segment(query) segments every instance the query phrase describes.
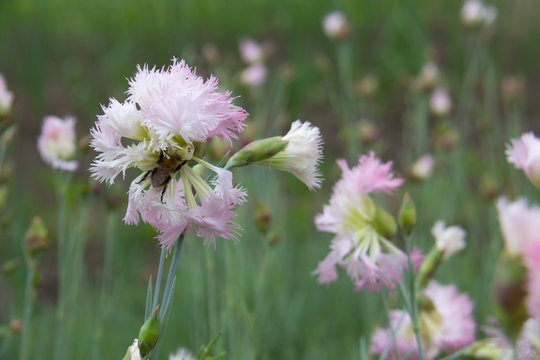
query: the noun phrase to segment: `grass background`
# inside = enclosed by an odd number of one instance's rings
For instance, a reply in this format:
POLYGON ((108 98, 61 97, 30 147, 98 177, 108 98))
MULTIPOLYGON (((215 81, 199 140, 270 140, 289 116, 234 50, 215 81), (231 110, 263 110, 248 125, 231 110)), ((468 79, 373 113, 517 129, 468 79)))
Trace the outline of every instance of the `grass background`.
MULTIPOLYGON (((437 157, 434 177, 423 183, 406 182, 418 208, 419 222, 413 240, 425 252, 433 244, 429 229, 438 218, 467 229, 468 248, 441 268, 436 278, 469 293, 476 303, 475 316, 483 324, 491 313, 491 280, 501 243, 493 200, 481 192, 483 181, 493 181, 498 195, 539 197, 521 174, 504 161, 504 144, 523 130, 538 130, 539 31, 537 21, 540 5, 536 0, 493 1, 500 13, 494 28, 474 34, 462 28, 459 17, 462 1, 402 0, 368 1, 243 0, 155 1, 69 1, 3 0, 0 5, 0 68, 16 98, 14 119, 19 133, 7 157, 11 170, 8 204, 1 213, 5 223, 0 234, 0 262, 22 257, 21 242, 25 230, 34 214, 45 218, 54 244, 40 259, 41 284, 37 287, 35 312, 30 330, 33 357, 52 358, 57 281, 55 244, 58 204, 55 194, 56 175, 41 161, 35 145, 42 119, 47 114, 77 116, 77 134, 84 138, 109 97, 124 98, 128 78, 134 75, 137 64, 168 65, 172 57, 185 58, 201 75, 216 74, 223 89, 231 89, 250 114, 250 130, 254 137, 285 133, 292 121, 300 117, 321 127, 325 141, 324 188, 312 193, 290 175, 263 168, 238 169, 234 175, 248 190, 250 201, 238 210, 238 220, 244 229, 240 244, 218 240, 217 249, 206 248, 192 235, 185 242, 178 273, 175 303, 161 357, 181 346, 195 350, 222 329, 224 334, 218 345, 230 359, 299 359, 360 358, 359 341, 384 321, 379 294, 354 293, 347 277, 341 272, 339 281, 327 287, 318 285, 310 274, 327 252, 331 235, 316 232, 312 219, 330 197, 331 186, 340 176, 334 160, 344 156, 352 164, 360 153, 373 148, 385 160, 393 160, 398 174, 404 175, 412 161, 428 151, 437 157), (461 133, 456 146, 451 151, 435 146, 433 137, 441 121, 428 114, 428 94, 409 91, 406 85, 429 58, 439 63, 443 83, 451 92, 455 108, 446 122, 461 133), (253 91, 240 85, 237 75, 244 67, 238 53, 239 40, 250 37, 275 49, 267 62, 269 77, 264 87, 253 91), (343 10, 353 28, 349 40, 335 43, 324 36, 321 25, 323 15, 332 10, 343 10), (260 199, 272 213, 272 228, 280 238, 275 246, 256 229, 252 215, 260 199), (503 101, 500 90, 501 79, 508 75, 522 76, 526 83, 526 95, 517 101, 503 101), (357 123, 367 117, 380 129, 381 137, 375 144, 364 144, 357 135, 357 123), (380 85, 375 96, 368 99, 357 96, 354 85, 367 74, 376 74, 380 85), (219 49, 218 61, 205 61, 200 50, 209 42, 219 49), (286 66, 294 70, 294 79, 286 80, 280 74, 286 66)), ((80 152, 81 168, 75 173, 68 196, 68 223, 81 247, 73 261, 80 274, 72 274, 73 290, 64 345, 66 358, 120 359, 142 324, 147 279, 156 271, 160 251, 149 226, 128 227, 121 222, 126 205, 125 192, 135 173, 111 189, 88 182, 88 168, 93 152, 80 152), (105 240, 108 235, 114 245, 111 280, 102 301, 101 287, 105 240), (119 202, 113 210, 108 204, 119 202)), ((0 325, 20 316, 25 269, 0 278, 0 325)), ((18 352, 18 336, 13 337, 4 358, 14 358, 18 352)), ((399 194, 386 203, 390 210, 398 209, 399 194)))

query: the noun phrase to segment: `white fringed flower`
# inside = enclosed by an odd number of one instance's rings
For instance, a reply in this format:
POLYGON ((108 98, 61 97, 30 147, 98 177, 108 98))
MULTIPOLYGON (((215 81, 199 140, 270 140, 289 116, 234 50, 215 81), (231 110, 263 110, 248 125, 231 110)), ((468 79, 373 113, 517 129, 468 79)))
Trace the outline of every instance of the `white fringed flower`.
POLYGON ((174 354, 170 354, 169 356, 169 360, 196 360, 196 357, 188 350, 184 348, 179 348, 177 352, 174 354))
POLYGON ((322 158, 322 147, 323 141, 318 127, 314 126, 308 121, 302 122, 299 119, 292 124, 288 133, 282 137, 282 141, 287 141, 288 145, 281 151, 269 158, 261 161, 259 163, 284 171, 290 172, 307 185, 310 190, 319 188, 322 181, 321 175, 318 169, 318 166, 322 158))
POLYGON ((444 258, 447 259, 456 253, 465 248, 465 240, 464 240, 466 233, 461 227, 457 226, 453 226, 447 227, 443 221, 437 221, 431 230, 432 234, 435 238, 435 246, 440 250, 444 252, 444 258))
POLYGON ((47 116, 44 119, 40 135, 37 142, 38 149, 44 161, 54 168, 69 171, 75 171, 78 165, 77 161, 73 160, 76 149, 75 120, 70 117, 63 119, 53 116, 47 116))
POLYGON ((0 76, 0 116, 3 116, 9 113, 11 110, 12 105, 14 97, 12 92, 9 91, 7 87, 7 83, 1 73, 0 76))
POLYGON ((339 39, 343 38, 347 36, 349 32, 349 26, 346 19, 345 15, 340 11, 335 11, 326 15, 323 20, 323 28, 325 33, 329 38, 334 39, 339 39))
POLYGON ((519 139, 512 139, 510 144, 507 145, 506 153, 508 162, 512 163, 516 168, 524 171, 526 176, 536 187, 540 189, 540 140, 531 132, 523 134, 519 139))

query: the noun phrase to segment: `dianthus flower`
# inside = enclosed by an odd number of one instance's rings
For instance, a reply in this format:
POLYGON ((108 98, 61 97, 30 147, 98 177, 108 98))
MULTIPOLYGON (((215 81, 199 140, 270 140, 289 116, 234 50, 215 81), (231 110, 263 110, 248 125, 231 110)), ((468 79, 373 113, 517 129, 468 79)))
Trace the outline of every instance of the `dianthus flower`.
POLYGON ((77 161, 73 160, 76 149, 75 119, 69 117, 62 119, 55 116, 48 116, 44 118, 40 136, 37 142, 38 149, 44 161, 54 168, 69 171, 75 171, 78 165, 77 161))
POLYGON ((12 106, 14 95, 13 97, 13 93, 8 90, 6 81, 5 81, 4 77, 0 74, 0 116, 7 115, 10 111, 12 106))
POLYGON ((378 290, 383 286, 389 288, 395 288, 394 282, 402 280, 402 270, 407 266, 407 260, 405 254, 388 240, 378 229, 377 214, 381 211, 369 195, 371 193, 390 193, 398 188, 404 180, 393 177, 391 170, 392 162, 382 164, 372 153, 360 157, 358 165, 350 169, 345 160, 338 160, 338 164, 343 172, 343 177, 335 184, 329 204, 325 206, 322 213, 316 216, 315 221, 317 228, 321 231, 326 231, 336 234, 330 245, 331 251, 314 272, 318 277, 319 283, 328 283, 336 280, 338 276, 336 266, 344 267, 354 283, 356 290, 366 289, 371 290, 378 290))
POLYGON ((136 76, 129 81, 128 98, 122 103, 112 98, 91 131, 93 148, 99 153, 91 167, 92 176, 111 185, 120 173, 124 177, 127 169, 133 167, 143 171, 131 184, 129 191, 129 202, 124 221, 129 224, 137 224, 141 219, 150 224, 159 232, 158 239, 162 246, 170 250, 178 236, 195 225, 197 229, 197 234, 215 245, 215 236, 236 240, 238 233, 238 225, 231 221, 235 214, 232 209, 244 201, 246 193, 242 188, 233 185, 231 172, 208 163, 196 155, 203 144, 215 136, 230 144, 243 129, 247 112, 234 104, 230 92, 218 92, 218 78, 201 79, 185 62, 174 59, 171 66, 162 69, 139 67, 136 76), (215 174, 208 183, 193 164, 210 170, 215 174))
POLYGON ((527 178, 538 188, 540 188, 540 140, 531 132, 522 135, 521 138, 511 140, 511 144, 507 145, 506 153, 508 162, 512 163, 516 168, 524 171, 527 178))
POLYGON ((435 247, 444 253, 444 258, 445 260, 452 256, 456 253, 460 251, 465 248, 465 240, 464 240, 466 233, 461 227, 457 226, 453 226, 447 227, 443 221, 437 221, 434 225, 431 231, 435 239, 435 247))
POLYGON ((174 354, 170 354, 169 356, 169 360, 196 360, 196 357, 188 350, 184 348, 179 348, 177 352, 174 354))
MULTIPOLYGON (((440 352, 452 353, 474 342, 476 325, 472 316, 473 304, 468 295, 459 293, 454 285, 444 286, 433 281, 422 292, 423 298, 419 305, 418 321, 422 348, 426 360, 435 359, 440 352)), ((419 360, 420 358, 413 328, 409 314, 403 311, 395 310, 390 312, 390 329, 377 329, 372 338, 371 353, 380 355, 389 347, 389 359, 398 359, 398 353, 403 357, 412 360, 419 360), (395 344, 392 338, 392 330, 394 332, 395 344)))

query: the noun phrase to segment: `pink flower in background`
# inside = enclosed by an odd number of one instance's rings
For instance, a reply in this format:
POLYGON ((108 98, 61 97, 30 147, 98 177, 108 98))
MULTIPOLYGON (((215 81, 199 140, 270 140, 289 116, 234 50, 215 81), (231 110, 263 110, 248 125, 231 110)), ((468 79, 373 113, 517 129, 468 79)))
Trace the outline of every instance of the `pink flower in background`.
POLYGON ((419 180, 424 180, 430 178, 432 175, 435 163, 434 158, 431 154, 425 154, 415 161, 410 170, 410 173, 413 178, 419 180))
POLYGON ((53 116, 48 116, 44 118, 41 133, 38 139, 37 144, 38 149, 44 161, 54 168, 69 171, 75 171, 78 165, 77 161, 73 160, 76 150, 75 120, 70 117, 63 119, 53 116))
POLYGON ((245 62, 248 64, 251 64, 263 61, 264 59, 264 51, 262 46, 256 42, 250 39, 246 39, 241 42, 239 46, 240 53, 243 60, 245 62))
POLYGON ((9 91, 7 87, 7 83, 5 79, 1 73, 0 76, 0 116, 3 116, 9 113, 11 110, 12 105, 14 97, 12 92, 9 91))
POLYGON ((215 236, 236 240, 239 228, 232 220, 235 216, 233 209, 245 200, 246 193, 242 188, 233 185, 232 174, 227 170, 216 167, 196 156, 200 142, 206 142, 215 136, 230 144, 243 129, 247 111, 233 104, 230 92, 218 92, 218 80, 212 76, 205 81, 183 62, 175 59, 172 65, 160 70, 138 67, 138 73, 129 81, 128 98, 122 103, 112 98, 91 131, 92 139, 91 144, 98 153, 90 169, 94 177, 100 181, 112 184, 119 173, 124 177, 127 169, 134 166, 143 172, 130 184, 128 208, 124 220, 127 224, 136 224, 141 220, 150 224, 158 231, 158 239, 162 246, 170 250, 179 236, 195 227, 198 235, 205 238, 205 242, 215 244, 215 236), (209 183, 192 167, 194 162, 214 173, 214 179, 209 183))
POLYGON ((329 38, 334 39, 340 39, 346 37, 349 33, 349 26, 346 18, 344 14, 340 11, 335 11, 326 15, 323 20, 323 28, 325 33, 329 38))
MULTIPOLYGON (((432 280, 422 293, 425 298, 424 302, 419 305, 419 312, 418 316, 420 335, 423 351, 426 359, 435 359, 441 352, 452 353, 474 342, 476 326, 472 314, 473 304, 468 295, 459 293, 454 285, 444 286, 432 280)), ((397 359, 398 350, 401 357, 409 355, 408 359, 420 360, 414 333, 409 315, 403 311, 390 311, 390 329, 377 329, 372 338, 371 353, 380 355, 390 346, 390 359, 397 359), (393 342, 391 334, 393 328, 397 346, 393 342)))
POLYGON ((262 64, 253 64, 248 67, 241 72, 240 79, 242 83, 250 87, 256 88, 261 86, 265 83, 267 75, 267 71, 266 67, 262 64))
POLYGON ((540 140, 531 132, 522 135, 521 138, 511 140, 511 144, 507 145, 506 153, 508 161, 513 164, 516 168, 524 171, 527 178, 538 188, 540 188, 540 140))
POLYGON ((389 288, 395 287, 394 281, 400 281, 402 277, 402 271, 407 265, 406 255, 394 245, 378 231, 375 224, 377 209, 375 202, 369 197, 369 193, 389 193, 397 189, 404 180, 393 177, 391 170, 392 162, 383 164, 375 157, 374 152, 360 157, 358 165, 350 169, 344 159, 337 161, 343 172, 342 178, 335 184, 329 204, 325 206, 322 213, 316 216, 315 221, 317 228, 321 231, 326 231, 336 234, 330 245, 330 252, 324 260, 320 262, 313 274, 318 275, 319 283, 328 283, 337 280, 337 274, 336 265, 344 268, 354 283, 356 290, 366 289, 371 290, 378 290, 383 286, 389 288))
POLYGON ((452 101, 450 95, 447 90, 442 88, 437 88, 432 94, 430 100, 430 108, 433 114, 437 116, 445 116, 449 114, 452 108, 452 101))

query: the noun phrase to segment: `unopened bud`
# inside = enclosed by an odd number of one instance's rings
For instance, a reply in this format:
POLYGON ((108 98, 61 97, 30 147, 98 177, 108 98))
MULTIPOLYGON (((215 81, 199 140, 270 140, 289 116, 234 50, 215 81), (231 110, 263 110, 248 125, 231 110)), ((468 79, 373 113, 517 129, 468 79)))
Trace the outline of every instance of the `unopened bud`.
POLYGON ((233 155, 228 161, 227 166, 229 169, 248 165, 255 162, 265 160, 275 155, 286 148, 289 142, 283 140, 281 136, 276 136, 274 137, 258 140, 252 142, 233 155))
POLYGON ((400 226, 403 230, 406 235, 410 235, 416 223, 417 216, 415 206, 409 193, 407 191, 404 195, 401 207, 398 216, 398 221, 400 226))
POLYGON ((371 122, 367 120, 361 120, 359 124, 358 125, 358 134, 362 142, 367 143, 372 143, 376 141, 379 137, 379 131, 377 127, 371 122))
POLYGON ((4 144, 10 144, 13 140, 16 134, 17 130, 17 129, 16 125, 10 125, 0 136, 0 142, 4 144))
POLYGON ((159 313, 160 305, 158 305, 151 315, 147 319, 139 331, 138 340, 139 341, 138 346, 142 357, 146 356, 155 346, 159 337, 160 327, 159 313))
POLYGON ((23 321, 19 318, 15 318, 10 321, 10 325, 9 325, 11 333, 19 333, 23 331, 24 325, 23 321))
POLYGON ((21 266, 21 262, 19 258, 14 258, 16 259, 12 259, 3 263, 1 267, 3 273, 7 275, 12 273, 18 268, 21 266))
POLYGON ((280 239, 280 235, 278 230, 274 229, 275 230, 270 231, 268 235, 268 241, 270 246, 273 247, 274 247, 279 243, 280 239))
POLYGON ((418 270, 418 273, 416 279, 416 285, 418 289, 424 288, 432 278, 439 265, 443 262, 444 256, 444 251, 440 250, 435 246, 433 246, 429 253, 425 257, 421 265, 418 270))
POLYGON ((48 237, 48 233, 46 228, 42 220, 39 216, 35 216, 32 221, 25 235, 25 246, 27 251, 30 256, 34 257, 38 255, 49 246, 48 237))
POLYGON ((509 255, 506 251, 502 251, 495 272, 495 313, 508 337, 513 341, 517 338, 524 323, 527 320, 528 316, 525 304, 525 299, 527 295, 525 288, 525 280, 526 270, 520 258, 509 255))
POLYGON ((139 344, 138 339, 135 339, 132 345, 128 347, 128 348, 125 355, 122 360, 141 360, 142 358, 139 348, 139 344))
POLYGON ((268 232, 271 221, 271 215, 268 209, 263 202, 259 200, 257 203, 257 205, 254 216, 255 216, 255 223, 257 228, 262 234, 266 234, 268 232))
POLYGON ((379 81, 378 77, 374 74, 368 74, 362 78, 357 85, 356 89, 359 96, 367 98, 370 98, 376 95, 379 87, 379 81))
POLYGON ((374 224, 373 224, 377 232, 388 239, 393 238, 397 231, 397 226, 393 216, 378 205, 375 205, 376 209, 375 211, 374 224))

